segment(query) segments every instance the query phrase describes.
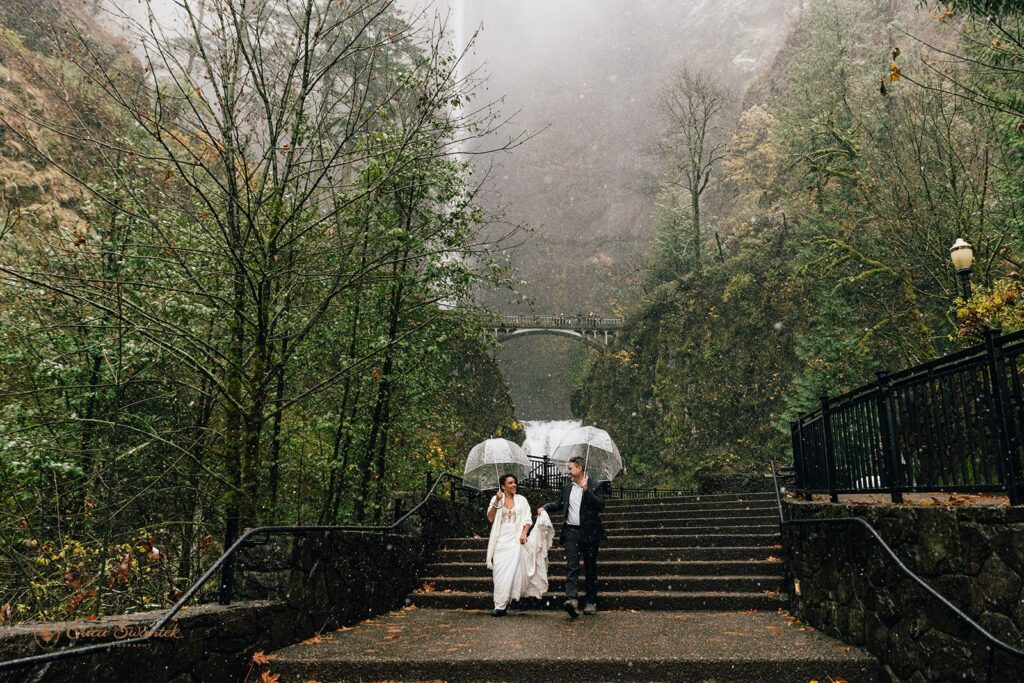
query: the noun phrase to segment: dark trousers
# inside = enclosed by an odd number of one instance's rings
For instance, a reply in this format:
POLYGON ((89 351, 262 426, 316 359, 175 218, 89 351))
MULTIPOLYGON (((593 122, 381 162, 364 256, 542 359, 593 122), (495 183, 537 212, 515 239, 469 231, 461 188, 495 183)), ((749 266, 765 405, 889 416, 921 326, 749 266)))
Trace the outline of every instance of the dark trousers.
POLYGON ((565 528, 565 538, 564 542, 567 565, 567 571, 565 587, 565 594, 567 598, 577 598, 580 558, 584 559, 586 602, 596 604, 597 592, 597 553, 599 544, 598 540, 588 538, 578 527, 567 526, 565 528))

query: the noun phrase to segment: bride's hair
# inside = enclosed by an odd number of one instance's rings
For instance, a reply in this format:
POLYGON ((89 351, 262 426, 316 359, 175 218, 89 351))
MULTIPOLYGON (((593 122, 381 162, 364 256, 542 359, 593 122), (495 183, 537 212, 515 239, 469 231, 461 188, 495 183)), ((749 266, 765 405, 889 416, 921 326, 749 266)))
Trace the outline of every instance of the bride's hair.
POLYGON ((518 486, 518 481, 514 474, 509 473, 505 473, 499 477, 499 489, 503 491, 507 479, 511 477, 516 483, 518 486))

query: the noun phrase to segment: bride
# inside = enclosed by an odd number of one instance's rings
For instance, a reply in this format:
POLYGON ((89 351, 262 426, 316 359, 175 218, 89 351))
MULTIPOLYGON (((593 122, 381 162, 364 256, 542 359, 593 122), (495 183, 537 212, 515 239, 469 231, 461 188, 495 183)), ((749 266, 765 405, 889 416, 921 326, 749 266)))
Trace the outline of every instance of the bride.
POLYGON ((529 533, 533 523, 530 507, 525 497, 517 494, 518 482, 513 474, 504 474, 499 479, 500 489, 488 505, 487 518, 491 525, 487 554, 487 567, 493 571, 494 593, 494 616, 505 616, 508 604, 523 597, 541 597, 548 589, 547 566, 547 553, 553 540, 554 530, 546 512, 540 511, 533 535, 529 533))

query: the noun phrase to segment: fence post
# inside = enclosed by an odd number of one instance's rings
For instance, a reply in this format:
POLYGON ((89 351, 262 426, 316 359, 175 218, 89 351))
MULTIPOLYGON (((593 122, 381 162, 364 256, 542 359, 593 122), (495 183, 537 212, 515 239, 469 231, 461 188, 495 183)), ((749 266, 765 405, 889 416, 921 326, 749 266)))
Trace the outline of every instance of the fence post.
POLYGON ((892 503, 902 503, 902 493, 900 489, 898 448, 895 438, 895 423, 892 410, 891 395, 892 389, 887 377, 889 373, 882 371, 876 373, 878 388, 877 408, 881 433, 882 461, 883 484, 889 488, 892 503))
POLYGON ((802 449, 801 419, 798 414, 797 420, 791 423, 791 441, 793 453, 793 462, 796 473, 796 489, 802 491, 803 500, 810 501, 813 497, 807 486, 805 472, 805 464, 802 449))
POLYGON ((1021 475, 1016 449, 1017 436, 1012 429, 1010 416, 1008 412, 1010 402, 1005 373, 1005 361, 997 337, 1001 334, 1000 330, 986 330, 985 341, 989 370, 993 392, 995 426, 998 435, 1001 452, 1000 457, 1004 479, 1011 505, 1024 505, 1024 495, 1020 489, 1021 475))
POLYGON ((834 457, 832 431, 830 413, 829 399, 827 395, 823 395, 821 399, 823 433, 825 444, 825 460, 826 478, 830 501, 833 503, 838 503, 838 496, 835 485, 834 457))
MULTIPOLYGON (((224 605, 230 605, 233 596, 235 555, 233 554, 227 557, 221 568, 221 581, 219 593, 219 604, 224 605)), ((226 552, 236 540, 238 536, 239 518, 236 512, 228 516, 226 520, 226 524, 224 548, 226 552)))

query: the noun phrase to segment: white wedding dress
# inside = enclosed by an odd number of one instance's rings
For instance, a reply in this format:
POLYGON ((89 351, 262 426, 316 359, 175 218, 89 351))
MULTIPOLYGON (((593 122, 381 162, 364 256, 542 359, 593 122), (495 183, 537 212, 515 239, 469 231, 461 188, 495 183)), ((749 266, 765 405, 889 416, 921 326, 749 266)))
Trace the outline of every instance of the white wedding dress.
POLYGON ((515 509, 510 510, 503 508, 496 513, 501 516, 498 540, 492 557, 495 609, 506 609, 509 603, 524 597, 542 597, 548 588, 547 557, 554 538, 553 526, 546 512, 539 513, 525 545, 519 542, 521 530, 515 509))

